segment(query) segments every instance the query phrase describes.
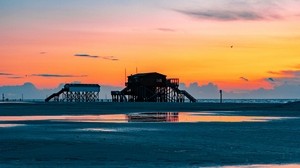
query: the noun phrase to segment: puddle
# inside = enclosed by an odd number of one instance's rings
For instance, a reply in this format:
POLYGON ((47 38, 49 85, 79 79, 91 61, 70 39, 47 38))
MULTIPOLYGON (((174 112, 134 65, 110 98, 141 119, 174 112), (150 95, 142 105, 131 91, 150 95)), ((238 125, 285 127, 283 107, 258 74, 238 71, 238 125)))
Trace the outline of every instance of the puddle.
POLYGON ((160 131, 161 129, 145 128, 128 128, 124 127, 126 128, 90 128, 76 129, 76 131, 92 132, 135 132, 144 131, 142 132, 149 131, 160 131))
POLYGON ((201 113, 179 112, 180 113, 172 112, 167 112, 163 113, 134 113, 128 114, 128 122, 178 122, 183 123, 204 122, 266 122, 272 120, 284 119, 282 118, 284 117, 274 117, 252 116, 222 116, 215 114, 201 113))
POLYGON ((117 132, 117 129, 113 129, 99 128, 85 128, 83 129, 76 129, 79 131, 84 131, 99 132, 117 132))
POLYGON ((48 116, 0 116, 0 121, 40 121, 44 120, 57 121, 63 121, 82 122, 105 122, 120 123, 128 121, 126 115, 122 114, 115 114, 113 115, 68 115, 48 116))
POLYGON ((147 113, 140 113, 120 114, 98 115, 69 115, 47 116, 0 116, 0 121, 37 121, 44 120, 57 121, 80 122, 87 122, 110 123, 116 123, 139 122, 190 122, 188 123, 195 122, 265 122, 273 120, 288 119, 291 117, 275 117, 253 116, 227 116, 223 114, 218 116, 218 113, 196 112, 153 112, 147 113))
MULTIPOLYGON (((300 166, 300 164, 268 164, 264 165, 262 164, 259 164, 255 165, 246 165, 230 166, 217 166, 217 167, 218 168, 299 168, 300 166)), ((216 167, 206 167, 207 168, 216 168, 216 167)))
POLYGON ((25 126, 25 124, 0 124, 0 128, 7 128, 12 127, 25 126))

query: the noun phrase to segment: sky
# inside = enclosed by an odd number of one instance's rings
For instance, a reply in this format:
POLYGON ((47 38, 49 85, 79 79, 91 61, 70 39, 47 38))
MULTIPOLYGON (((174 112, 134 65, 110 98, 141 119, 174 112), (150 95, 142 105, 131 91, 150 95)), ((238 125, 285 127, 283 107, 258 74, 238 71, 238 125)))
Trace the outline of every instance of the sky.
POLYGON ((0 86, 21 85, 27 82, 31 82, 40 89, 55 88, 61 84, 70 82, 95 83, 116 87, 124 87, 125 76, 139 72, 158 72, 166 75, 171 78, 178 78, 186 86, 199 85, 199 86, 212 84, 228 92, 237 92, 242 90, 273 89, 285 85, 300 86, 300 1, 296 0, 164 0, 21 0, 0 0, 0 86))

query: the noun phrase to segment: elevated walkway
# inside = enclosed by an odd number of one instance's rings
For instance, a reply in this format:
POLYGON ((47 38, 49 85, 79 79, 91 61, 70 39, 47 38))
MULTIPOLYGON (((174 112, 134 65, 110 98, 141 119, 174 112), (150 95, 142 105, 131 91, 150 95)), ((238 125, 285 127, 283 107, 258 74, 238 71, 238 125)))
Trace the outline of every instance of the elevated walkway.
POLYGON ((54 101, 71 102, 94 102, 98 100, 99 100, 99 98, 100 86, 97 84, 65 84, 64 86, 59 92, 55 93, 54 93, 45 99, 45 102, 48 102, 52 100, 54 101))

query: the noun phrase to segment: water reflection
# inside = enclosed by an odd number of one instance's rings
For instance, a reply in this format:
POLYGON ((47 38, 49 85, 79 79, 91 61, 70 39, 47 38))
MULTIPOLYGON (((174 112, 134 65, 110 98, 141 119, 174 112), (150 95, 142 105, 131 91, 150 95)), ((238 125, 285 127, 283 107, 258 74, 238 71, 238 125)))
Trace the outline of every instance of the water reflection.
POLYGON ((204 113, 198 113, 182 112, 176 113, 178 112, 159 112, 155 113, 136 113, 128 114, 127 116, 128 118, 128 122, 190 122, 188 123, 195 122, 264 122, 269 121, 271 120, 282 119, 282 117, 273 117, 253 116, 222 116, 214 114, 215 115, 204 113))
POLYGON ((128 122, 178 122, 179 120, 179 113, 177 112, 158 112, 154 113, 132 113, 127 115, 128 122))
POLYGON ((47 116, 0 116, 0 121, 40 121, 44 120, 55 121, 62 121, 81 122, 111 122, 116 123, 128 121, 126 115, 122 114, 114 114, 112 115, 67 115, 47 116))
POLYGON ((113 129, 101 128, 85 128, 83 129, 78 129, 78 131, 84 131, 99 132, 117 132, 117 129, 113 129))
POLYGON ((21 126, 25 126, 25 124, 0 124, 0 128, 5 128, 14 127, 21 126))
POLYGON ((200 112, 155 112, 149 113, 141 113, 119 114, 95 115, 69 115, 47 116, 0 116, 0 121, 38 121, 43 120, 56 121, 79 122, 85 122, 116 123, 139 122, 199 122, 265 122, 273 120, 288 119, 288 117, 275 117, 253 116, 225 116, 224 113, 221 116, 221 112, 214 113, 200 112))

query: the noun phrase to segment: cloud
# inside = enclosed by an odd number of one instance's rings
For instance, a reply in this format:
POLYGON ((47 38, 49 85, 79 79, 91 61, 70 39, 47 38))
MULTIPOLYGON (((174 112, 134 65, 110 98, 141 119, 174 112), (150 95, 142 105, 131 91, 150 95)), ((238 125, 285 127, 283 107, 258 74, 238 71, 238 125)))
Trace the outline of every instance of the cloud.
POLYGON ((282 5, 278 2, 266 0, 262 1, 243 1, 233 0, 231 1, 226 1, 208 2, 205 4, 199 4, 196 9, 195 6, 191 7, 184 7, 187 9, 175 9, 175 11, 193 18, 205 20, 230 21, 243 20, 249 21, 266 20, 275 20, 282 19, 282 16, 277 13, 282 13, 282 5))
POLYGON ((1 73, 0 71, 0 76, 10 76, 14 74, 6 73, 1 73))
POLYGON ((0 76, 1 76, 11 79, 17 79, 24 78, 15 74, 5 73, 1 73, 0 71, 0 76))
MULTIPOLYGON (((268 78, 264 79, 271 84, 277 86, 286 85, 284 84, 296 85, 300 83, 300 70, 298 69, 294 70, 295 69, 291 70, 287 70, 275 71, 271 71, 267 72, 272 76, 269 76, 268 78)), ((294 68, 298 66, 300 65, 296 65, 294 68)))
POLYGON ((175 29, 167 28, 157 28, 156 30, 164 32, 176 32, 176 30, 175 29))
POLYGON ((24 77, 16 76, 11 76, 6 78, 13 79, 19 79, 24 77))
POLYGON ((268 71, 269 74, 280 76, 279 78, 289 78, 300 77, 300 70, 283 70, 281 71, 275 71, 277 72, 273 71, 268 71))
POLYGON ((100 56, 96 56, 87 54, 76 54, 73 56, 82 57, 94 58, 98 58, 100 56))
POLYGON ((100 58, 113 61, 118 61, 119 59, 113 56, 100 56, 100 58))
POLYGON ((265 19, 265 17, 258 13, 253 11, 238 11, 220 10, 211 10, 201 11, 192 10, 188 11, 177 11, 179 12, 192 17, 195 18, 200 19, 217 20, 224 21, 243 20, 261 20, 265 19))
POLYGON ((119 59, 117 57, 113 56, 98 56, 87 54, 75 54, 74 56, 80 57, 95 58, 106 59, 104 60, 118 61, 119 59))
POLYGON ((87 75, 70 75, 56 74, 33 74, 31 76, 47 77, 50 78, 65 78, 80 77, 87 77, 87 75))
POLYGON ((217 98, 218 98, 219 94, 219 90, 218 86, 213 83, 210 82, 210 83, 202 85, 199 85, 199 84, 195 82, 196 83, 192 83, 188 86, 182 83, 180 83, 180 89, 185 90, 190 93, 190 94, 196 98, 212 99, 217 98))
MULTIPOLYGON (((277 85, 272 89, 266 89, 262 88, 253 90, 239 90, 227 91, 223 91, 223 98, 226 99, 292 99, 296 98, 299 99, 300 97, 300 87, 299 83, 282 83, 281 85, 277 85)), ((212 83, 204 84, 205 85, 200 85, 197 83, 193 83, 188 86, 184 85, 186 84, 181 83, 179 88, 187 91, 193 96, 198 99, 218 99, 219 97, 219 89, 220 89, 216 84, 212 83)))
POLYGON ((43 51, 39 53, 42 55, 48 53, 43 51))
POLYGON ((248 82, 249 80, 248 79, 244 77, 240 77, 240 79, 245 81, 248 82))

